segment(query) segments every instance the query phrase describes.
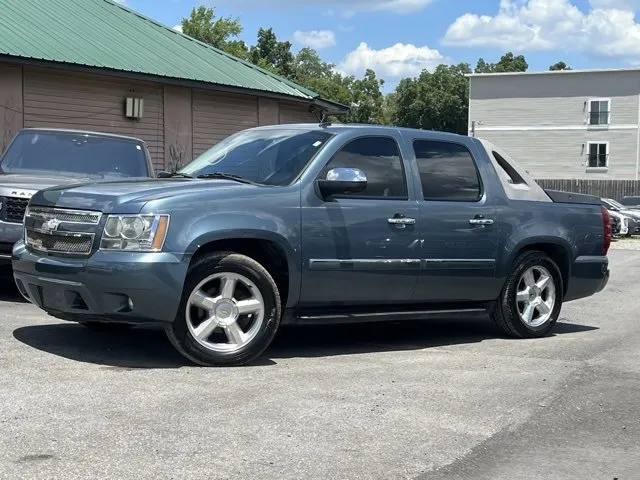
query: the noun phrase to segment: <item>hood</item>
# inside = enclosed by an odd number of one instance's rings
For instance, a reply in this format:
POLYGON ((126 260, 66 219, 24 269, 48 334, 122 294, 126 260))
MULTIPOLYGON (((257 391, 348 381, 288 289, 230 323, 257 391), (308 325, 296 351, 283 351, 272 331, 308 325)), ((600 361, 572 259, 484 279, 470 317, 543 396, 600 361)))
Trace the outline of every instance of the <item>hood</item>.
POLYGON ((61 185, 67 185, 73 183, 79 183, 88 181, 90 179, 84 178, 57 176, 30 175, 22 174, 8 174, 0 173, 0 196, 24 196, 28 197, 35 192, 44 188, 61 185))
POLYGON ((139 213, 146 203, 155 200, 178 197, 182 195, 201 195, 209 197, 213 194, 219 194, 226 192, 232 194, 240 190, 270 188, 244 184, 233 181, 218 179, 207 179, 197 180, 176 177, 165 179, 146 179, 90 183, 68 186, 59 186, 40 191, 34 194, 30 203, 34 205, 93 210, 105 213, 139 213))

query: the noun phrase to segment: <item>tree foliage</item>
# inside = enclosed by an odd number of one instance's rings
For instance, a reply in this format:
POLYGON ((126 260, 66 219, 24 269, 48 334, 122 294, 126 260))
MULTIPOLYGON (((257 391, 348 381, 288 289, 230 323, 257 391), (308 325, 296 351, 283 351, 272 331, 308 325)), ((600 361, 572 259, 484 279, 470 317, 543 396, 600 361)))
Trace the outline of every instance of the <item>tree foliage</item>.
POLYGON ((550 66, 549 69, 551 71, 555 71, 572 70, 572 68, 567 65, 564 61, 560 61, 550 66))
POLYGON ((192 9, 190 17, 182 20, 181 24, 183 33, 201 41, 240 58, 246 59, 248 54, 248 49, 245 43, 237 38, 242 32, 243 28, 238 18, 224 17, 216 18, 214 9, 202 5, 192 9))
MULTIPOLYGON (((315 50, 307 47, 294 54, 291 42, 279 40, 272 28, 259 28, 254 46, 249 46, 239 39, 243 29, 239 19, 230 17, 215 17, 215 9, 202 6, 193 9, 189 18, 183 19, 182 26, 184 33, 233 55, 239 57, 315 91, 322 97, 350 107, 350 113, 338 119, 344 122, 393 124, 399 126, 446 131, 467 134, 468 101, 469 97, 467 74, 473 72, 469 64, 440 65, 432 72, 425 70, 415 77, 402 79, 393 92, 383 94, 384 80, 380 79, 373 70, 369 69, 359 78, 338 72, 334 64, 324 62, 315 50)), ((528 71, 528 64, 524 56, 507 52, 495 63, 489 63, 480 57, 474 69, 475 73, 520 72, 528 71)), ((550 70, 569 69, 564 62, 557 62, 550 70)))
POLYGON ((399 84, 395 93, 395 111, 393 116, 394 124, 407 127, 434 130, 446 131, 463 134, 467 134, 468 92, 468 83, 466 75, 472 72, 469 65, 465 63, 451 66, 439 65, 432 74, 425 70, 418 77, 403 79, 399 84))
POLYGON ((514 56, 513 52, 506 52, 497 63, 488 63, 482 58, 479 59, 475 68, 475 73, 491 73, 514 72, 524 72, 528 70, 528 64, 523 55, 514 56))

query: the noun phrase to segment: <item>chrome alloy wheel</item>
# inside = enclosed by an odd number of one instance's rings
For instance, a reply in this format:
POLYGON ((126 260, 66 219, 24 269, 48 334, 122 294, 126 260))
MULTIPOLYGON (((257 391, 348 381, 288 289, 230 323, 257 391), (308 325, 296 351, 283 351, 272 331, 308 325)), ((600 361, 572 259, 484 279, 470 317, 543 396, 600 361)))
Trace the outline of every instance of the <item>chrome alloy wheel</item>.
POLYGON ((193 290, 188 299, 186 306, 186 322, 190 333, 195 340, 205 348, 216 352, 229 353, 235 352, 252 341, 260 330, 265 318, 264 300, 256 284, 241 274, 226 272, 212 275, 201 281, 193 290))
POLYGON ((516 298, 518 312, 521 320, 529 327, 538 327, 546 323, 551 318, 556 301, 556 287, 552 276, 548 270, 541 266, 533 266, 525 271, 518 282, 516 298))

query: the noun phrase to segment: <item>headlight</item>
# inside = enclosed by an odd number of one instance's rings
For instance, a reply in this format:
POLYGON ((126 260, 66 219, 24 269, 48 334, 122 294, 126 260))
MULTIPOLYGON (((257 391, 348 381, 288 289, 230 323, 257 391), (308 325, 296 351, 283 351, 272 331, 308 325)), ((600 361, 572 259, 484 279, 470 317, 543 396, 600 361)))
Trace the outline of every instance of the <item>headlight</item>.
POLYGON ((161 251, 164 243, 168 228, 169 219, 169 215, 109 215, 104 228, 100 246, 104 250, 136 251, 147 252, 156 252, 161 251))

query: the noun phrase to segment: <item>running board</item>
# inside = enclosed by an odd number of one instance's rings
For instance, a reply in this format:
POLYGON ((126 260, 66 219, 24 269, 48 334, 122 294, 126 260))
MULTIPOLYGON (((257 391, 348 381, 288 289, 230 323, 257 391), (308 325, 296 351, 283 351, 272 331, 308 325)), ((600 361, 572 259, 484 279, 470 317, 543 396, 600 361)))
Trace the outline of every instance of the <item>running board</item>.
POLYGON ((407 310, 376 312, 357 312, 313 313, 309 312, 285 311, 282 320, 282 324, 307 325, 380 322, 410 320, 436 319, 449 319, 473 316, 484 316, 488 311, 484 308, 465 308, 463 309, 417 310, 407 310))

